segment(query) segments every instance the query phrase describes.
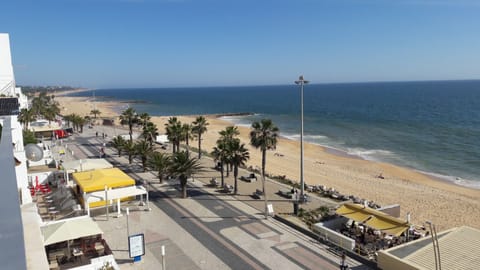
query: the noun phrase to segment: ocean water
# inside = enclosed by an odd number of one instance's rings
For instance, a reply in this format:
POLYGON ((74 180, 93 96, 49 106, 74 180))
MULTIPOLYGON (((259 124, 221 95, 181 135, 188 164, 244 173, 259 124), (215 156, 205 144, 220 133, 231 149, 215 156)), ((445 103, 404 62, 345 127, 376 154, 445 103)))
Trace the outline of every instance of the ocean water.
MULTIPOLYGON (((463 185, 480 189, 480 81, 433 81, 427 82, 358 83, 342 84, 309 84, 304 87, 304 128, 305 140, 367 159, 386 162, 418 170, 463 185)), ((251 122, 263 118, 271 118, 280 129, 282 136, 295 140, 300 138, 300 87, 294 84, 280 86, 223 87, 136 89, 98 89, 94 91, 97 99, 124 101, 124 106, 132 106, 139 112, 146 112, 152 115, 195 115, 199 114, 252 113, 252 115, 222 117, 237 124, 249 126, 251 122)), ((71 94, 78 96, 93 96, 93 91, 71 94)))

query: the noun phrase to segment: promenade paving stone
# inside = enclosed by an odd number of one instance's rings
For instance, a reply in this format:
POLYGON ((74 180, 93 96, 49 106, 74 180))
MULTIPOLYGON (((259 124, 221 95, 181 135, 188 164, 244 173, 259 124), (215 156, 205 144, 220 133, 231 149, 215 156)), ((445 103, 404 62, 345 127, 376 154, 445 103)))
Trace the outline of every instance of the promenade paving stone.
MULTIPOLYGON (((161 249, 162 244, 166 247, 166 269, 338 269, 339 258, 318 242, 271 218, 266 220, 263 215, 264 201, 251 198, 251 193, 261 187, 261 181, 250 183, 239 181, 239 191, 237 195, 222 194, 215 188, 207 186, 213 176, 220 180, 219 173, 213 170, 207 170, 195 177, 194 181, 189 182, 189 198, 184 199, 180 198, 180 188, 177 181, 167 181, 160 184, 155 174, 150 172, 143 172, 137 160, 130 166, 125 156, 119 157, 115 150, 107 148, 108 160, 125 170, 139 183, 145 185, 150 195, 150 211, 142 211, 136 202, 122 203, 122 214, 126 207, 132 210, 128 218, 130 234, 144 233, 146 241, 146 253, 140 262, 133 263, 128 256, 127 229, 127 215, 116 218, 112 215, 107 219, 104 211, 96 211, 94 218, 104 232, 104 237, 112 250, 117 261, 122 269, 161 269, 162 262, 161 249)), ((86 130, 84 134, 75 137, 75 142, 68 141, 68 149, 73 150, 74 154, 71 158, 96 157, 105 141, 100 137, 95 137, 95 128, 86 130)), ((267 195, 276 212, 292 212, 292 202, 274 194, 279 189, 289 189, 273 181, 267 181, 267 195)), ((111 138, 119 131, 103 126, 101 131, 111 138)), ((348 264, 359 270, 368 268, 349 258, 348 264)), ((212 159, 202 158, 202 164, 207 167, 213 167, 212 159)), ((306 207, 318 207, 322 202, 316 200, 306 207)), ((225 181, 233 186, 233 179, 230 175, 225 181)), ((249 172, 241 170, 240 176, 249 172)))

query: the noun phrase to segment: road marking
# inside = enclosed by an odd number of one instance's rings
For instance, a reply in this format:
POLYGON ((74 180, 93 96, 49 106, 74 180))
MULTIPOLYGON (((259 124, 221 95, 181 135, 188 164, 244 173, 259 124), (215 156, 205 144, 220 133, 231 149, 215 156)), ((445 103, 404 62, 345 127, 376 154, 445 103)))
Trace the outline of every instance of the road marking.
MULTIPOLYGON (((263 267, 259 265, 254 261, 242 253, 241 251, 225 240, 216 233, 211 230, 206 226, 199 221, 195 219, 190 219, 190 221, 196 225, 201 229, 203 230, 213 238, 219 242, 228 249, 240 258, 245 262, 255 269, 263 269, 263 267)), ((169 204, 184 216, 189 216, 190 214, 170 199, 166 199, 165 202, 169 204)))

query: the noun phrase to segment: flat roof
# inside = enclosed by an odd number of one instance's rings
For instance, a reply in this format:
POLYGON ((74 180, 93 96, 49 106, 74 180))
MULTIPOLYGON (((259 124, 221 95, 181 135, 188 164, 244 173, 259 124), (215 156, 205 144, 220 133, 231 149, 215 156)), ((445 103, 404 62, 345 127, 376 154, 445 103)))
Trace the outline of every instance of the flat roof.
MULTIPOLYGON (((480 230, 466 226, 462 226, 438 234, 438 240, 440 253, 441 265, 442 269, 471 270, 476 270, 480 264, 480 230)), ((396 260, 415 269, 435 269, 435 264, 433 246, 432 241, 430 236, 414 241, 386 250, 379 251, 379 267, 382 267, 383 260, 382 256, 387 256, 396 260)))
POLYGON ((94 170, 101 169, 113 168, 113 165, 110 163, 105 159, 81 159, 77 160, 67 161, 61 164, 64 170, 69 171, 81 172, 94 170))

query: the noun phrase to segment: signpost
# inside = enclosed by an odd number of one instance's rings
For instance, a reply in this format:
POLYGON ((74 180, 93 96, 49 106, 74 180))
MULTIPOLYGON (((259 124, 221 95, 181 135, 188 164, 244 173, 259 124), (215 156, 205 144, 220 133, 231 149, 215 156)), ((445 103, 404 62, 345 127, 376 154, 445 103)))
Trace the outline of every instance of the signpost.
POLYGON ((129 236, 129 242, 128 240, 129 246, 129 254, 130 258, 134 258, 134 262, 137 262, 141 260, 141 256, 145 255, 145 247, 144 234, 136 234, 138 235, 133 235, 129 236))

